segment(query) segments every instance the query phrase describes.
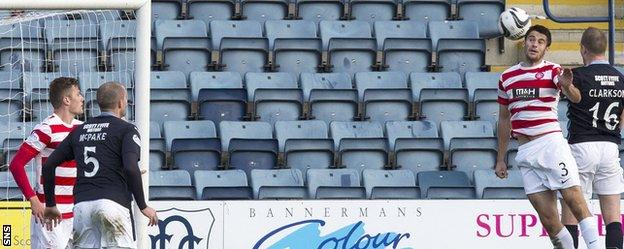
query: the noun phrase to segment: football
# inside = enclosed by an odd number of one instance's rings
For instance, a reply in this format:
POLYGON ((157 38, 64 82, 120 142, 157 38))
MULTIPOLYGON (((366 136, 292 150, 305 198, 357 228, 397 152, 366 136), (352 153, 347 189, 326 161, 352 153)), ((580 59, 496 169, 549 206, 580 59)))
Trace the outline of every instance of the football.
POLYGON ((518 40, 524 37, 526 33, 531 26, 531 21, 530 17, 527 12, 522 9, 514 7, 506 10, 502 12, 499 18, 499 28, 502 34, 507 38, 511 40, 518 40))

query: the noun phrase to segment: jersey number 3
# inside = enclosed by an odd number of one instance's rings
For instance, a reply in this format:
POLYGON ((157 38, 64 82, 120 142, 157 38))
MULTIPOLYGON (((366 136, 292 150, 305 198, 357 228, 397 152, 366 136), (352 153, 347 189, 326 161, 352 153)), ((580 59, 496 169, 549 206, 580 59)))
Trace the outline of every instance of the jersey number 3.
MULTIPOLYGON (((619 107, 619 102, 612 102, 607 108, 604 113, 603 118, 605 125, 608 130, 615 130, 619 122, 618 115, 616 114, 611 114, 612 110, 617 107, 619 107)), ((593 112, 593 118, 592 125, 593 127, 597 127, 598 114, 600 106, 600 102, 597 102, 589 111, 593 112)))
POLYGON ((84 175, 85 173, 85 177, 92 177, 96 175, 99 169, 99 164, 98 160, 94 157, 89 157, 89 152, 95 154, 96 150, 96 146, 88 146, 84 147, 84 161, 85 165, 93 164, 93 169, 89 172, 85 170, 84 175))

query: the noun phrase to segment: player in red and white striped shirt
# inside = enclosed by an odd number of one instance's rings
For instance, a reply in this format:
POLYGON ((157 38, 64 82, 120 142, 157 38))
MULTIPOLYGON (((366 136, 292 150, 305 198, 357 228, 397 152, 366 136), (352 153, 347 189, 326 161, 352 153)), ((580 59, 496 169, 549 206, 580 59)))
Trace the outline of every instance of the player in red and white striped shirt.
POLYGON ((588 249, 605 248, 598 242, 598 235, 595 224, 591 224, 591 215, 581 191, 577 164, 563 135, 557 117, 557 106, 561 91, 573 102, 579 102, 581 98, 579 90, 572 84, 570 69, 563 70, 559 65, 543 60, 544 55, 551 43, 551 32, 545 27, 537 25, 529 29, 524 41, 525 60, 519 64, 510 68, 503 73, 499 82, 498 99, 500 106, 498 128, 498 155, 496 167, 496 175, 501 178, 507 178, 507 167, 505 160, 510 134, 520 142, 516 159, 523 178, 524 188, 529 200, 537 212, 543 225, 556 248, 575 249, 572 237, 560 220, 557 208, 557 190, 578 220, 581 220, 581 231, 588 249))
POLYGON ((65 139, 72 129, 82 123, 74 117, 83 113, 83 103, 84 99, 79 88, 78 80, 72 78, 60 77, 51 82, 49 92, 49 98, 55 112, 36 126, 28 138, 23 143, 11 162, 9 168, 26 199, 30 200, 32 213, 31 226, 31 248, 35 249, 42 248, 66 248, 72 236, 73 224, 72 220, 73 216, 72 210, 74 202, 73 189, 76 178, 76 161, 65 162, 56 168, 56 184, 55 193, 58 206, 64 220, 61 225, 52 231, 48 231, 43 225, 43 216, 45 205, 43 182, 41 175, 43 163, 59 144, 65 139), (36 184, 33 190, 26 173, 25 165, 35 158, 36 184))

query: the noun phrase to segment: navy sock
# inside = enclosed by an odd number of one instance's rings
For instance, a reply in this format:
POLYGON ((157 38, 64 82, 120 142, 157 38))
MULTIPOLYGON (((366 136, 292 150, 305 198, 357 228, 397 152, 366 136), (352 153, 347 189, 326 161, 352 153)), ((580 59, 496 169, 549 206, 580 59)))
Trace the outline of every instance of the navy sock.
POLYGON ((622 233, 621 224, 620 222, 615 222, 608 224, 606 227, 606 248, 609 249, 622 249, 623 247, 623 237, 622 233))
POLYGON ((570 233, 573 239, 575 249, 576 248, 578 248, 579 236, 578 225, 565 225, 565 227, 570 233))

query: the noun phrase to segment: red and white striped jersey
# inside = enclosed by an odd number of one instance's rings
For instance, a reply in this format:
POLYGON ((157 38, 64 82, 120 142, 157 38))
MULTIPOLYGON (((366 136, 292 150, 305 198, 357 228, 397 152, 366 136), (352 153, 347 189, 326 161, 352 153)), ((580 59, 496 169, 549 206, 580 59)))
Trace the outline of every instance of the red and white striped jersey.
MULTIPOLYGON (((45 161, 59 144, 63 141, 74 128, 82 123, 81 121, 74 119, 71 124, 67 124, 59 117, 55 114, 52 114, 35 127, 30 135, 24 143, 26 147, 34 152, 38 152, 35 158, 34 166, 36 171, 36 176, 37 181, 35 185, 35 190, 40 201, 45 204, 42 173, 42 166, 45 161)), ((72 211, 74 202, 73 193, 73 189, 76 179, 77 170, 75 161, 70 161, 62 164, 57 167, 55 177, 56 185, 55 190, 57 206, 64 219, 73 217, 72 211)))
POLYGON ((512 67, 503 72, 499 81, 498 98, 499 103, 508 107, 511 115, 511 119, 512 135, 520 134, 530 136, 535 136, 555 132, 562 132, 558 120, 557 106, 559 101, 560 87, 558 80, 562 70, 560 65, 543 60, 540 64, 532 67, 523 67, 519 64, 512 67))

